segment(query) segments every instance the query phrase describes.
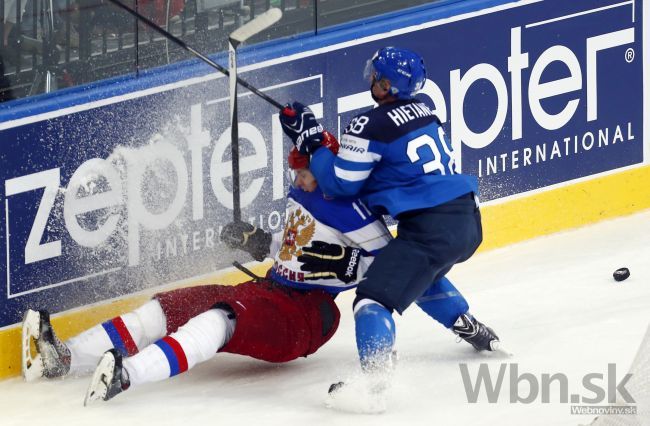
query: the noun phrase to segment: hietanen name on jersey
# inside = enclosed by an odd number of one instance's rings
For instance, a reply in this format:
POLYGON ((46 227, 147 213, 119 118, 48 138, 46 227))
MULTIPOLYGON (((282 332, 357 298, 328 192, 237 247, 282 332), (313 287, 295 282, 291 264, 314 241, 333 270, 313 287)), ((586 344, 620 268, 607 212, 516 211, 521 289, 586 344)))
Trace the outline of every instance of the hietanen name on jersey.
POLYGON ((430 116, 434 116, 435 114, 425 103, 418 102, 401 105, 388 111, 387 112, 388 117, 398 126, 405 124, 410 121, 418 118, 430 116))

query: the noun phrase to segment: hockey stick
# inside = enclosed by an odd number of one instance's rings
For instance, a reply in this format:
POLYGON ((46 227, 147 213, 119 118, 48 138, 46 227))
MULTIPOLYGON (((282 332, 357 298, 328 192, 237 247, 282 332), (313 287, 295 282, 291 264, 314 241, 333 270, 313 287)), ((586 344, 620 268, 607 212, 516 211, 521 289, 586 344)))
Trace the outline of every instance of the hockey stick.
MULTIPOLYGON (((168 39, 172 41, 204 62, 229 77, 229 70, 210 59, 161 27, 138 12, 118 0, 109 0, 114 4, 124 10, 138 19, 149 27, 168 39)), ((283 105, 268 95, 264 93, 243 79, 237 77, 236 81, 241 85, 280 110, 284 108, 283 105)), ((264 14, 246 24, 244 27, 262 17, 264 14)))
MULTIPOLYGON (((241 221, 240 190, 239 153, 237 84, 238 80, 237 71, 237 61, 236 50, 239 45, 252 36, 262 31, 277 22, 282 16, 280 9, 272 8, 232 32, 229 37, 229 74, 230 96, 231 136, 232 173, 233 193, 233 218, 235 222, 241 221)), ((284 108, 280 105, 280 109, 284 108)))
POLYGON ((233 261, 233 266, 251 277, 255 282, 259 282, 264 280, 265 279, 259 276, 258 276, 252 272, 252 271, 245 267, 240 263, 236 261, 233 261))

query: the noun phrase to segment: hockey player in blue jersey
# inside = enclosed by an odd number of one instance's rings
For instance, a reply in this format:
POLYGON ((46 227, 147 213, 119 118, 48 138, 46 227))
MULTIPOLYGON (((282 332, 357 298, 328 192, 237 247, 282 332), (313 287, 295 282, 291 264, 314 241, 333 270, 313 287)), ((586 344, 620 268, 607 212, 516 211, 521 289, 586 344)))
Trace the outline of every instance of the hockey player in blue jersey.
MULTIPOLYGON (((354 305, 357 345, 362 368, 370 373, 389 369, 396 330, 391 311, 402 312, 415 301, 426 310, 426 303, 435 300, 427 294, 438 285, 449 282, 445 277, 454 264, 466 261, 482 242, 482 230, 477 198, 478 188, 477 178, 457 173, 453 151, 431 106, 413 96, 425 85, 426 73, 423 59, 417 54, 406 49, 388 47, 378 50, 367 64, 365 73, 369 80, 371 95, 379 106, 354 117, 344 131, 338 156, 321 148, 322 128, 309 108, 297 102, 285 108, 279 116, 284 131, 302 153, 311 155, 311 169, 324 193, 334 197, 358 197, 375 214, 388 214, 398 221, 396 238, 388 243, 369 268, 358 287, 354 305)), ((468 313, 463 313, 451 325, 455 332, 478 350, 495 350, 499 341, 495 333, 468 313)))

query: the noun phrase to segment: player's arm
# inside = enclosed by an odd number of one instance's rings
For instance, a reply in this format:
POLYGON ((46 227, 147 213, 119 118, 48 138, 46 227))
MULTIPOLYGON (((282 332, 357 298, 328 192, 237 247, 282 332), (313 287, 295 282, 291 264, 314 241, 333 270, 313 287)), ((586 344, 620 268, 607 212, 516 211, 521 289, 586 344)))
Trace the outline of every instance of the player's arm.
POLYGON ((334 197, 346 197, 358 194, 375 165, 380 160, 384 144, 380 144, 363 137, 369 118, 365 116, 355 117, 347 128, 339 146, 338 156, 322 148, 324 143, 323 128, 318 122, 310 109, 301 103, 295 102, 283 109, 279 117, 284 132, 302 154, 311 155, 311 163, 310 168, 324 193, 334 197))
POLYGON ((324 193, 334 197, 350 197, 358 194, 375 166, 381 159, 381 153, 379 149, 382 145, 360 137, 344 134, 341 140, 339 151, 336 156, 327 150, 319 149, 313 153, 310 164, 310 168, 324 193))

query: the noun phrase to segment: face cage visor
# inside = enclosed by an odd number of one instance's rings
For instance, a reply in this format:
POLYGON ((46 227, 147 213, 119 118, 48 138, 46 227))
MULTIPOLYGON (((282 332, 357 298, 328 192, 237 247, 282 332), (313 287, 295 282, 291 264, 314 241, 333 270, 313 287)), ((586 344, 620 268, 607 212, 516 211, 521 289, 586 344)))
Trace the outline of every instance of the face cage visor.
POLYGON ((377 56, 377 54, 375 54, 372 58, 367 60, 364 68, 363 77, 367 82, 372 83, 376 80, 375 79, 377 73, 374 66, 374 60, 377 56))
MULTIPOLYGON (((385 86, 381 81, 383 77, 381 75, 378 77, 378 72, 374 66, 374 61, 378 56, 376 52, 372 59, 367 60, 364 70, 364 77, 372 87, 375 83, 379 83, 381 88, 388 91, 388 95, 389 94, 393 96, 398 96, 399 90, 391 85, 385 86)), ((379 101, 374 98, 373 94, 373 99, 377 102, 379 101)))
POLYGON ((297 175, 296 171, 288 167, 285 173, 285 177, 288 181, 289 187, 294 188, 298 188, 295 183, 296 181, 297 175))

